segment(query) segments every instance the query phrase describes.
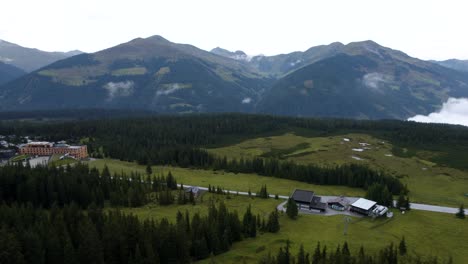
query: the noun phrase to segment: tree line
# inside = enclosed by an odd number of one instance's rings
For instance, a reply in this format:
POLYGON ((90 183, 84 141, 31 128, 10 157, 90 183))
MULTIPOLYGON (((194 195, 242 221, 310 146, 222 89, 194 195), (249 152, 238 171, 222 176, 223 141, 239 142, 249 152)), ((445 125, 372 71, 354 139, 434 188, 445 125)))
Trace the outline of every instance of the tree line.
POLYGON ((180 204, 195 202, 193 195, 187 195, 182 184, 179 190, 174 175, 151 177, 147 175, 145 179, 140 175, 135 173, 130 175, 118 174, 111 175, 107 167, 100 173, 95 168, 89 169, 87 165, 78 164, 73 167, 59 168, 38 166, 34 168, 19 164, 0 167, 0 246, 1 250, 0 263, 188 263, 227 251, 233 243, 248 237, 256 237, 259 232, 278 232, 280 228, 279 223, 279 216, 276 210, 270 213, 267 218, 253 214, 250 205, 241 218, 236 211, 230 212, 222 202, 217 206, 211 200, 206 217, 197 213, 192 216, 178 212, 176 216, 176 223, 171 223, 166 219, 141 221, 135 216, 123 213, 117 210, 103 212, 104 202, 109 201, 111 205, 122 206, 139 206, 149 201, 152 195, 156 195, 160 204, 165 205, 176 201, 180 204))
POLYGON ((386 174, 385 172, 376 171, 364 165, 354 164, 347 164, 331 167, 325 167, 311 164, 305 165, 300 164, 290 161, 283 161, 276 159, 265 159, 261 158, 245 159, 241 158, 240 160, 235 159, 229 160, 225 158, 213 157, 212 161, 212 165, 206 164, 200 167, 207 169, 222 170, 237 173, 255 173, 260 175, 281 178, 322 185, 341 185, 358 188, 362 188, 366 189, 373 184, 378 183, 384 185, 390 193, 397 195, 408 191, 399 179, 386 174))
MULTIPOLYGON (((150 263, 187 263, 225 252, 229 249, 234 242, 239 241, 247 237, 255 237, 257 225, 255 218, 248 207, 241 221, 236 211, 230 212, 222 202, 217 207, 212 202, 205 217, 196 212, 192 217, 188 212, 182 213, 178 211, 175 223, 170 223, 167 219, 157 220, 140 220, 136 216, 115 210, 105 212, 92 203, 85 213, 78 205, 71 203, 61 208, 53 204, 50 210, 36 208, 30 203, 23 205, 14 204, 8 205, 4 203, 0 205, 0 263, 69 263, 133 263, 137 264, 150 263)), ((269 220, 263 231, 268 232, 276 232, 280 229, 278 222, 269 220)), ((275 218, 276 212, 272 212, 270 218, 275 218)))
POLYGON ((407 246, 404 238, 402 238, 398 246, 396 246, 392 243, 378 251, 376 254, 370 254, 366 252, 364 247, 362 245, 357 253, 352 253, 350 250, 347 242, 337 246, 336 250, 329 249, 318 242, 313 253, 306 252, 302 244, 296 254, 291 253, 291 241, 287 240, 285 246, 280 247, 276 254, 271 255, 271 252, 261 258, 258 262, 260 264, 396 264, 400 263, 413 264, 432 264, 445 263, 450 264, 454 263, 451 257, 444 261, 440 261, 438 257, 429 257, 424 259, 419 256, 411 256, 407 255, 407 246))
MULTIPOLYGON (((123 173, 111 175, 107 166, 100 172, 95 168, 90 168, 84 164, 77 164, 72 167, 68 166, 59 168, 39 166, 33 168, 19 164, 0 166, 0 200, 9 204, 14 202, 23 203, 30 203, 35 206, 49 208, 54 204, 62 206, 72 202, 85 209, 93 202, 96 206, 103 207, 106 200, 113 206, 137 207, 152 201, 158 202, 162 205, 172 204, 175 200, 173 191, 178 189, 177 182, 171 172, 166 175, 153 176, 134 173, 127 175, 123 173)), ((181 196, 186 200, 190 197, 181 196)))

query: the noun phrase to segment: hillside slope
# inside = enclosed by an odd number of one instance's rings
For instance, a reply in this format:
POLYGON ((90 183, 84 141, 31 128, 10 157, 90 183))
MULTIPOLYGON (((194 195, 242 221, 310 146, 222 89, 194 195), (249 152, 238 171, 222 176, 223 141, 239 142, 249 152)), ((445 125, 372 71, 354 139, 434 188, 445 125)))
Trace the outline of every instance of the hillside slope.
POLYGON ((361 118, 390 118, 405 119, 416 114, 426 114, 434 111, 450 97, 468 97, 468 76, 456 71, 431 63, 412 58, 401 52, 389 49, 370 41, 347 44, 339 54, 303 67, 287 75, 276 82, 273 87, 262 99, 257 108, 259 112, 285 115, 302 116, 319 116, 361 118))
POLYGON ((468 60, 464 60, 450 59, 451 60, 439 61, 433 61, 433 62, 445 67, 460 71, 464 72, 468 72, 468 60))
POLYGON ((0 62, 8 63, 27 72, 30 72, 45 66, 59 60, 67 58, 76 55, 83 53, 77 50, 68 52, 48 52, 30 48, 26 48, 13 43, 8 42, 0 39, 0 62))
POLYGON ((17 78, 27 73, 18 68, 11 65, 0 62, 0 85, 4 84, 17 78))
POLYGON ((260 93, 269 86, 269 81, 242 63, 201 50, 193 46, 173 43, 159 36, 155 36, 145 39, 140 38, 93 54, 83 54, 57 62, 17 80, 0 91, 0 98, 3 102, 1 108, 10 110, 70 108, 116 108, 149 109, 161 112, 249 112, 253 111, 253 102, 257 100, 260 93))

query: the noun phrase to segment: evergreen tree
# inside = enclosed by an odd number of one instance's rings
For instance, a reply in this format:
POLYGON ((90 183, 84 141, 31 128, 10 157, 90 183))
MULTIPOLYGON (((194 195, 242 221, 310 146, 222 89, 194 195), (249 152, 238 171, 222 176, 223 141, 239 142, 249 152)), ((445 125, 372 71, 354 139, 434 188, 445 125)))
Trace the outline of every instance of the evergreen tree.
POLYGON ((21 264, 25 263, 23 255, 21 251, 21 246, 18 240, 16 235, 5 227, 0 227, 0 263, 17 264, 21 264))
POLYGON ((406 210, 410 210, 411 208, 411 206, 409 196, 407 196, 405 200, 405 204, 406 210))
POLYGON ((320 242, 318 242, 313 255, 312 258, 312 264, 317 264, 321 263, 322 255, 320 249, 320 242))
POLYGON ((399 254, 402 256, 406 255, 407 251, 407 247, 406 245, 405 238, 404 235, 400 242, 399 247, 399 254))
POLYGON ((465 219, 465 213, 464 206, 462 203, 459 208, 459 210, 456 214, 456 217, 461 219, 465 219))
POLYGON ((297 259, 296 264, 309 264, 308 253, 305 253, 305 251, 303 245, 304 244, 301 244, 297 257, 297 259))
POLYGON ((289 198, 287 202, 286 214, 287 214, 289 218, 294 219, 296 219, 298 215, 298 207, 295 201, 291 198, 289 198))
POLYGON ((153 172, 152 167, 150 163, 148 163, 146 167, 146 173, 147 175, 151 175, 153 172))
POLYGON ((276 210, 269 214, 268 221, 266 225, 266 229, 268 232, 275 233, 279 231, 280 230, 279 219, 278 211, 276 210))
POLYGON ((406 201, 403 193, 400 193, 399 198, 398 196, 396 207, 400 209, 401 208, 405 208, 406 210, 406 201))

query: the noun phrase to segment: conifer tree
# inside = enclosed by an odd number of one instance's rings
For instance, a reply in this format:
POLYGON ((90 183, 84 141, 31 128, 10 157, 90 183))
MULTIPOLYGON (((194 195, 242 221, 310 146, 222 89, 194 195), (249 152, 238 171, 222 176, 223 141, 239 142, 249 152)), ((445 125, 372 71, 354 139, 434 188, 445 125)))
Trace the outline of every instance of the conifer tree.
POLYGON ((309 264, 308 255, 305 251, 302 243, 300 246, 300 248, 297 256, 297 260, 296 263, 299 264, 309 264))
POLYGON ((320 242, 318 242, 313 255, 312 258, 312 264, 317 264, 321 263, 322 255, 320 249, 320 242))
POLYGON ((461 219, 465 219, 465 213, 464 206, 462 203, 459 208, 459 210, 456 214, 456 217, 461 219))
POLYGON ((146 167, 146 173, 147 175, 151 175, 153 172, 150 162, 149 164, 149 161, 146 167))
POLYGON ((404 235, 399 244, 399 254, 402 256, 406 255, 407 251, 406 242, 405 243, 405 238, 404 235))
POLYGON ((266 227, 267 231, 273 233, 275 233, 279 231, 280 230, 279 219, 278 211, 276 210, 269 214, 268 221, 266 227))
POLYGON ((289 198, 287 204, 286 213, 290 219, 296 219, 298 215, 298 208, 296 202, 291 198, 289 198))

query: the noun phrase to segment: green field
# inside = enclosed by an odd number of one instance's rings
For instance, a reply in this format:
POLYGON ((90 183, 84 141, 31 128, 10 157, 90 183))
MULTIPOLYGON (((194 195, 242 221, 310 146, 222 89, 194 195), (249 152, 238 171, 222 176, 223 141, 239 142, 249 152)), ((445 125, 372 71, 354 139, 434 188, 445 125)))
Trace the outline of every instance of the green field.
MULTIPOLYGON (((466 247, 466 238, 468 234, 468 221, 456 219, 453 215, 447 214, 418 211, 411 211, 403 215, 397 211, 392 219, 386 219, 352 218, 348 228, 347 236, 343 235, 343 216, 302 215, 296 220, 291 220, 284 215, 280 217, 281 231, 276 234, 267 233, 259 235, 254 239, 247 239, 234 245, 230 251, 215 257, 216 263, 238 263, 244 260, 248 263, 255 263, 258 258, 270 251, 275 252, 280 246, 284 246, 284 241, 288 239, 294 241, 292 249, 295 254, 301 242, 309 252, 313 252, 317 242, 326 245, 330 249, 334 250, 337 245, 347 241, 350 245, 351 250, 357 251, 362 244, 368 252, 375 252, 392 242, 397 243, 404 234, 410 253, 416 254, 437 256, 441 259, 446 259, 450 254, 454 259, 454 263, 468 263, 468 251, 466 247), (264 246, 265 250, 258 252, 264 246)), ((191 214, 198 212, 202 214, 206 214, 211 198, 216 202, 223 201, 230 210, 237 210, 241 218, 249 203, 252 207, 253 213, 266 217, 282 200, 253 198, 231 195, 228 200, 227 196, 204 193, 201 203, 199 197, 196 205, 180 205, 162 206, 151 204, 138 208, 122 208, 123 212, 132 213, 143 219, 160 219, 164 217, 174 221, 177 211, 184 213, 187 209, 191 214)), ((201 262, 210 263, 210 259, 201 262)))
POLYGON ((64 155, 59 154, 55 154, 53 155, 52 155, 50 160, 48 164, 48 166, 52 167, 55 166, 55 167, 62 166, 75 163, 77 162, 77 160, 69 157, 65 157, 62 159, 59 158, 64 155))
MULTIPOLYGON (((260 189, 262 185, 266 184, 269 193, 283 195, 288 195, 296 188, 311 190, 315 191, 317 194, 330 195, 360 196, 364 195, 364 190, 342 186, 335 186, 315 185, 289 180, 270 177, 259 176, 255 174, 238 174, 207 170, 200 170, 163 166, 153 166, 153 172, 157 174, 162 173, 167 174, 170 170, 179 183, 208 187, 208 185, 216 186, 220 186, 225 189, 240 191, 249 191, 256 192, 260 189)), ((90 167, 95 167, 102 170, 106 164, 109 167, 110 171, 119 173, 122 172, 129 174, 133 171, 138 171, 144 175, 146 167, 133 163, 107 159, 91 161, 90 167)))
POLYGON ((13 162, 21 161, 26 159, 30 156, 25 154, 24 154, 22 155, 18 155, 11 158, 10 161, 13 162))
MULTIPOLYGON (((350 244, 351 250, 356 250, 362 245, 369 251, 375 252, 391 242, 398 243, 402 236, 405 236, 409 250, 413 254, 437 256, 441 259, 446 259, 450 254, 454 259, 455 263, 468 263, 468 251, 466 247, 466 237, 468 237, 468 221, 456 219, 454 215, 419 211, 411 211, 405 215, 395 212, 395 216, 391 219, 384 219, 352 218, 347 235, 343 236, 343 216, 302 215, 295 221, 289 219, 283 214, 280 219, 281 229, 278 234, 262 234, 254 239, 249 239, 235 244, 231 250, 214 258, 217 263, 237 263, 244 260, 248 263, 255 263, 257 259, 270 250, 275 253, 278 247, 283 246, 286 239, 290 239, 294 242, 292 250, 296 252, 298 247, 302 242, 308 251, 312 252, 318 241, 334 250, 337 245, 346 241, 350 244), (261 247, 267 248, 262 252, 261 247)), ((288 194, 296 187, 314 190, 318 193, 331 194, 362 195, 363 190, 337 186, 319 186, 281 179, 245 174, 236 174, 162 166, 154 166, 153 170, 156 174, 171 171, 178 181, 185 184, 205 186, 209 184, 222 186, 229 189, 256 191, 263 184, 267 184, 270 193, 288 194)), ((216 201, 223 200, 229 209, 238 211, 241 217, 247 205, 251 204, 255 214, 265 216, 279 204, 282 200, 251 198, 244 196, 230 195, 230 200, 225 196, 215 195, 205 192, 202 203, 199 198, 196 205, 182 205, 160 206, 152 203, 140 208, 122 208, 124 212, 135 214, 143 219, 152 218, 159 219, 163 217, 174 220, 177 211, 185 212, 186 209, 192 214, 196 212, 205 213, 211 196, 216 201)), ((145 172, 145 167, 132 163, 113 160, 97 160, 89 163, 91 167, 95 166, 100 169, 107 165, 112 172, 122 172, 129 173, 133 171, 145 172)), ((208 263, 209 259, 202 262, 208 263)))
POLYGON ((187 210, 191 216, 195 213, 199 213, 204 216, 208 211, 209 206, 212 200, 216 204, 223 201, 229 210, 236 210, 241 218, 250 203, 252 209, 252 213, 267 218, 270 212, 272 212, 282 200, 268 199, 263 199, 254 197, 231 195, 218 195, 206 192, 201 195, 203 196, 196 199, 196 204, 178 205, 162 206, 152 203, 142 207, 136 208, 121 208, 123 212, 134 214, 143 219, 159 219, 164 217, 172 221, 176 221, 176 213, 179 211, 183 213, 187 210))
MULTIPOLYGON (((376 169, 385 171, 397 177, 401 177, 401 181, 406 184, 410 190, 410 197, 413 202, 417 202, 442 205, 458 206, 462 203, 468 204, 468 197, 463 195, 468 192, 468 172, 439 165, 426 159, 415 157, 401 157, 394 155, 394 146, 389 142, 363 134, 348 134, 337 136, 308 138, 289 133, 279 136, 265 137, 247 140, 237 144, 221 148, 209 149, 210 152, 219 156, 225 156, 229 158, 251 158, 256 156, 273 157, 289 160, 304 164, 335 165, 347 163, 356 163, 367 164, 376 169), (351 149, 364 149, 359 143, 370 143, 362 153, 351 149), (344 141, 344 137, 351 141, 344 141)), ((440 154, 436 152, 422 151, 417 156, 422 157, 434 157, 440 154)))
MULTIPOLYGON (((438 256, 439 260, 446 260, 451 255, 455 263, 468 263, 468 250, 466 246, 466 238, 468 234, 468 221, 456 219, 453 215, 418 211, 413 211, 403 215, 396 213, 394 218, 373 220, 366 218, 353 218, 348 228, 348 234, 343 236, 343 216, 326 216, 306 215, 300 216, 297 221, 291 220, 284 215, 280 219, 281 228, 280 232, 276 234, 267 233, 254 239, 249 239, 235 244, 229 252, 215 257, 216 263, 242 263, 243 259, 248 263, 255 263, 257 259, 269 251, 276 252, 279 246, 284 246, 284 241, 288 239, 294 242, 292 246, 292 251, 295 255, 301 242, 307 251, 312 253, 318 241, 330 250, 335 250, 337 245, 348 241, 351 251, 357 251, 362 244, 368 252, 375 252, 392 242, 397 243, 404 234, 410 253, 426 256, 438 256), (257 252, 263 245, 267 249, 258 253, 257 252)), ((206 260, 202 263, 209 263, 210 260, 206 260)))

